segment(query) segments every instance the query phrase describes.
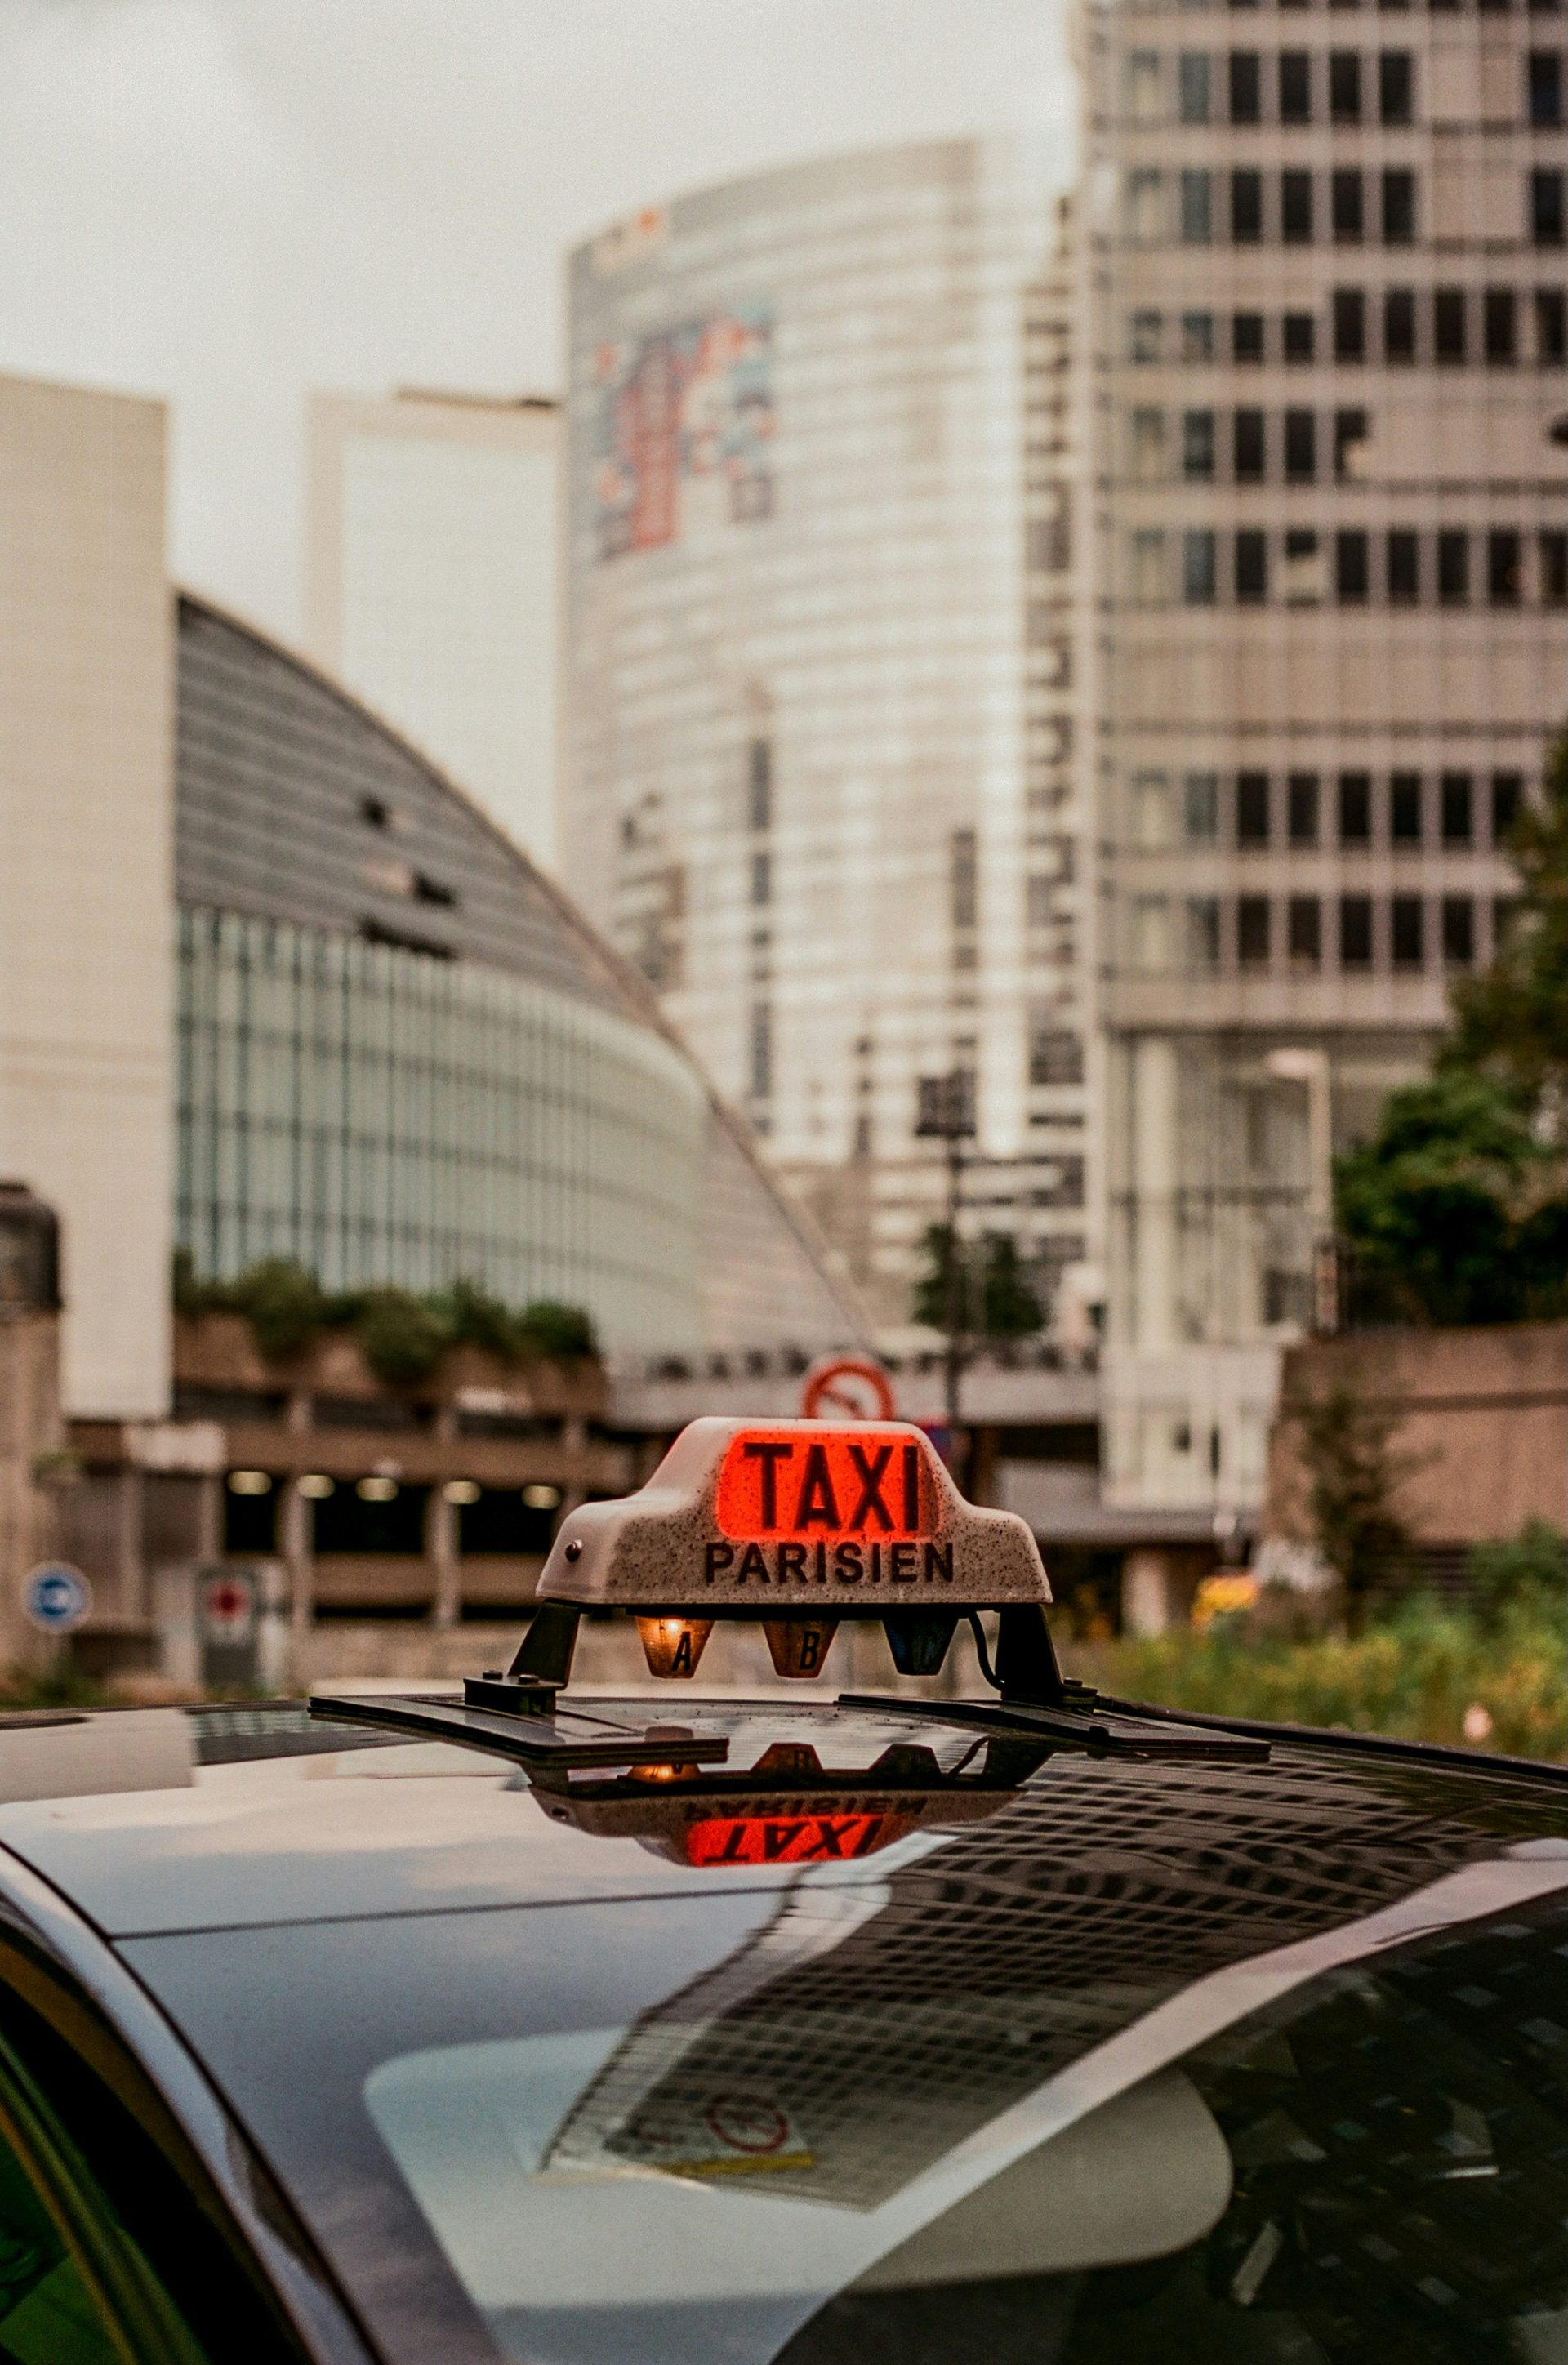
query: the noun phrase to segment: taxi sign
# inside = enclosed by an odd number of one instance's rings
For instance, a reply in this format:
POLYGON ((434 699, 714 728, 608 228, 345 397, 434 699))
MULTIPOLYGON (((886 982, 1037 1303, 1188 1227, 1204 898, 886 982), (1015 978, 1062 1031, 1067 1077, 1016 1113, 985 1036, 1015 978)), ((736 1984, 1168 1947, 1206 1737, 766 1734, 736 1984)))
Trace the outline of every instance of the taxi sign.
POLYGON ((1044 1604, 1052 1597, 1033 1534, 1021 1518, 966 1502, 923 1430, 900 1422, 748 1421, 704 1417, 688 1425, 642 1490, 622 1500, 585 1504, 563 1523, 538 1585, 540 1601, 700 1616, 717 1610, 765 1619, 808 1610, 822 1619, 1044 1604))

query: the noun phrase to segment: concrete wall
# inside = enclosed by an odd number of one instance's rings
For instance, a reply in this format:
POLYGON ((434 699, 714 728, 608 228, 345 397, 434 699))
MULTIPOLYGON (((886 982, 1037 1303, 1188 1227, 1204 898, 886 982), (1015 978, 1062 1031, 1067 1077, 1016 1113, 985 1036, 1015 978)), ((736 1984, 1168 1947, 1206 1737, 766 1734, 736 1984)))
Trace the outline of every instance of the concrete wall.
POLYGON ((1285 1356, 1280 1415, 1271 1442, 1264 1534, 1284 1538, 1307 1534, 1306 1478, 1301 1457, 1300 1406, 1339 1386, 1397 1419, 1387 1448, 1392 1461, 1406 1465, 1394 1505, 1417 1542, 1462 1544, 1512 1535, 1531 1517, 1568 1529, 1568 1323, 1541 1323, 1462 1330, 1372 1332, 1301 1346, 1285 1356))
POLYGON ((157 1416, 166 1407, 169 1369, 170 1125, 172 1103, 172 604, 164 575, 164 408, 154 402, 0 378, 0 1175, 24 1180, 60 1212, 62 1240, 62 1397, 68 1414, 122 1418, 157 1416))

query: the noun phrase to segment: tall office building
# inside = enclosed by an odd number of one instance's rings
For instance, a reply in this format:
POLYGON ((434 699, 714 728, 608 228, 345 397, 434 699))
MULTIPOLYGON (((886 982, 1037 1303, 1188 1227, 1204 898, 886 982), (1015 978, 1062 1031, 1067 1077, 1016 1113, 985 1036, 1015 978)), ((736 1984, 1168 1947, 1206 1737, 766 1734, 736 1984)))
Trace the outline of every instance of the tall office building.
POLYGON ((549 868, 554 862, 558 540, 558 408, 547 399, 497 400, 442 394, 408 394, 386 400, 319 396, 310 406, 308 632, 311 654, 471 791, 524 850, 549 868))
POLYGON ((774 1166, 807 1200, 889 1328, 906 1321, 920 1235, 943 1208, 943 1148, 918 1134, 922 1081, 959 1073, 971 1081, 977 1129, 966 1179, 966 1227, 1013 1235, 1046 1287, 1089 1256, 1081 817, 1073 801, 1074 633, 1063 521, 1067 376, 1053 154, 1034 145, 953 141, 812 163, 651 207, 573 256, 568 434, 569 734, 563 812, 564 877, 646 976, 724 1093, 744 1106, 774 1166))
POLYGON ((169 1379, 170 1125, 173 1053, 172 734, 174 622, 164 566, 165 410, 157 403, 8 378, 0 379, 0 1177, 28 1182, 62 1218, 62 1397, 73 1416, 157 1417, 166 1408, 169 1379))
POLYGON ((1156 0, 1136 6, 1087 6, 1080 20, 1087 116, 1081 252, 1082 392, 1097 601, 1090 760, 1101 821, 1109 1191, 1108 1493, 1125 1506, 1242 1519, 1259 1496, 1279 1343, 1308 1314, 1316 1235, 1327 1222, 1327 1150, 1369 1129, 1383 1093, 1417 1070, 1443 1019, 1449 979, 1492 954, 1511 876, 1499 849, 1568 698, 1568 306, 1564 286, 1563 42, 1557 16, 1500 5, 1198 6, 1156 0))

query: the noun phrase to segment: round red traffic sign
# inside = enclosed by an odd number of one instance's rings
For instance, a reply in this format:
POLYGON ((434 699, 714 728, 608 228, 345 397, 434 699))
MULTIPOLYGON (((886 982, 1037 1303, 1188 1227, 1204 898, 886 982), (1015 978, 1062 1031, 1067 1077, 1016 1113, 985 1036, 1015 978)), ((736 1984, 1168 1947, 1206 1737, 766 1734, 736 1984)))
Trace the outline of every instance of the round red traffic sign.
POLYGON ((890 1420, 897 1417, 893 1391, 889 1374, 880 1364, 868 1356, 843 1355, 823 1359, 809 1371, 802 1384, 801 1409, 804 1418, 836 1418, 890 1420))
POLYGON ((705 2115, 710 2133, 719 2141, 736 2151, 751 2156, 765 2157, 781 2149, 789 2135, 789 2121, 777 2105, 752 2094, 718 2095, 708 2106, 705 2115))

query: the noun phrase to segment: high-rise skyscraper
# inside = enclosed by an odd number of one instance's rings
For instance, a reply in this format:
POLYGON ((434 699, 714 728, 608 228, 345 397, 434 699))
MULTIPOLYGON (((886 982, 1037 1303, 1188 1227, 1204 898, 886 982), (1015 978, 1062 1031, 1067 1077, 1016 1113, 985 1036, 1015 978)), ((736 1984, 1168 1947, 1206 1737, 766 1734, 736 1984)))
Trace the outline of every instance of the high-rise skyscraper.
POLYGON ((1107 1490, 1123 1504, 1244 1511, 1259 1495, 1279 1341, 1310 1313, 1316 1236, 1328 1226, 1328 1150, 1370 1129, 1383 1093, 1417 1070, 1443 1020, 1448 980, 1491 955, 1511 880, 1500 849, 1568 700, 1568 294, 1564 286, 1563 37, 1555 14, 1499 5, 1196 6, 1148 0, 1137 7, 1087 5, 1079 19, 1086 106, 1080 314, 1090 569, 1096 592, 1091 763, 1102 847, 1108 1202, 1107 1490))
POLYGON ((469 790, 534 860, 554 864, 558 544, 558 408, 553 401, 418 393, 384 399, 319 396, 310 409, 308 634, 310 653, 469 790))
POLYGON ((1067 376, 1053 153, 1042 145, 953 141, 804 164, 653 207, 582 248, 572 259, 568 515, 570 723, 562 845, 565 879, 647 976, 723 1092, 745 1107, 773 1163, 809 1203, 886 1326, 905 1322, 921 1233, 943 1208, 943 1145, 919 1133, 923 1086, 958 1073, 976 1114, 965 1179, 965 1227, 1013 1236, 1047 1295, 1091 1255, 1081 813, 1074 800, 1075 622, 1064 529, 1067 376))

